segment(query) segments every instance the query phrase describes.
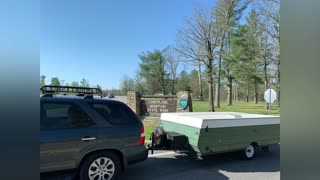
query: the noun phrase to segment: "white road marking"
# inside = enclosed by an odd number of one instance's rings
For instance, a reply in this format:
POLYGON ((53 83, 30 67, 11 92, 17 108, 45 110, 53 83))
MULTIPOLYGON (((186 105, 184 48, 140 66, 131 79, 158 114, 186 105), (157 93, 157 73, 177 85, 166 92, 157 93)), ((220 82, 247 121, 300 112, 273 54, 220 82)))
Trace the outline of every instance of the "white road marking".
POLYGON ((169 155, 175 154, 175 152, 166 152, 164 153, 160 153, 147 156, 150 157, 156 157, 160 156, 169 155))

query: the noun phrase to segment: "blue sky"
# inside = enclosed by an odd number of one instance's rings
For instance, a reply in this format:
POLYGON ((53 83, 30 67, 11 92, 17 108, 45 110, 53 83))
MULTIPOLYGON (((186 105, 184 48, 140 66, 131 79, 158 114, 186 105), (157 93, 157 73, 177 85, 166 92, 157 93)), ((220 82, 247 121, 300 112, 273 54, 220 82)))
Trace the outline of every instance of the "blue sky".
POLYGON ((138 68, 139 63, 139 59, 137 55, 143 51, 166 48, 165 47, 175 43, 177 30, 183 26, 184 18, 192 14, 192 8, 197 5, 213 6, 214 1, 210 0, 203 0, 199 1, 191 0, 163 0, 159 1, 141 0, 132 1, 130 0, 97 0, 93 1, 81 0, 47 0, 41 2, 41 50, 40 73, 47 76, 47 83, 49 83, 51 78, 56 76, 66 82, 79 81, 83 78, 88 79, 91 85, 100 84, 103 89, 118 88, 120 85, 120 81, 124 75, 132 76, 138 68))
POLYGON ((103 89, 120 88, 120 82, 124 75, 133 76, 138 69, 139 63, 138 54, 144 51, 151 51, 157 49, 162 49, 169 45, 173 45, 175 42, 177 30, 182 27, 185 18, 192 15, 193 7, 199 5, 212 7, 216 0, 163 0, 159 1, 143 0, 96 0, 92 1, 84 0, 47 0, 41 2, 41 47, 40 75, 47 75, 46 82, 49 83, 52 77, 56 77, 66 82, 79 81, 83 78, 88 79, 91 85, 100 84, 103 89))

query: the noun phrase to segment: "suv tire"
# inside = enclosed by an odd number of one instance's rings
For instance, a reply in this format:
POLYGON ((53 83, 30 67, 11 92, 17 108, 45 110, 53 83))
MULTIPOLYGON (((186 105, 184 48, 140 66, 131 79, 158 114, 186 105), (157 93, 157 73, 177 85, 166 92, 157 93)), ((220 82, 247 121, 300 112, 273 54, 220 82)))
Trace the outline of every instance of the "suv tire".
POLYGON ((113 180, 117 179, 121 171, 121 166, 122 164, 120 158, 115 154, 111 152, 98 152, 91 155, 87 158, 85 160, 80 168, 80 180, 95 180, 101 178, 99 177, 104 177, 101 179, 106 180, 113 180))

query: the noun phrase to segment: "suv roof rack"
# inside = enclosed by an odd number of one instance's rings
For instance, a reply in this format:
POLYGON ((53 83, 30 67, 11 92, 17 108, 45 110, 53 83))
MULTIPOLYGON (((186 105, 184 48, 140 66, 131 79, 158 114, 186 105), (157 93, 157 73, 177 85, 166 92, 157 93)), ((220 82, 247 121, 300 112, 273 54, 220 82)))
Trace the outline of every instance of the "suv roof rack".
POLYGON ((47 85, 43 86, 39 89, 42 91, 43 97, 50 97, 46 94, 51 94, 52 97, 52 94, 61 92, 66 93, 76 93, 76 96, 84 96, 86 99, 90 97, 93 98, 93 94, 97 94, 101 96, 102 98, 102 91, 98 88, 79 87, 65 86, 56 86, 47 85))

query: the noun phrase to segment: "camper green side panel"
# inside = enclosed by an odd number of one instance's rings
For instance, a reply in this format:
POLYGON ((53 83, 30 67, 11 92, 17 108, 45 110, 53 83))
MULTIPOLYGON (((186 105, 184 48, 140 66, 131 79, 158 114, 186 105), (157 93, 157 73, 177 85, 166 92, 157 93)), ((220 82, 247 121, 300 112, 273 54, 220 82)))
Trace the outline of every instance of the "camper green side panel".
POLYGON ((217 128, 201 129, 199 140, 199 144, 198 146, 202 155, 215 154, 213 153, 241 149, 245 148, 249 143, 256 142, 260 146, 279 143, 280 141, 280 127, 279 123, 274 125, 267 125, 251 126, 233 127, 217 128))
POLYGON ((160 126, 164 128, 164 130, 169 132, 170 131, 179 133, 184 135, 188 137, 188 139, 189 143, 196 152, 200 152, 198 148, 198 143, 200 131, 200 129, 195 127, 190 126, 176 123, 168 121, 162 120, 161 119, 160 126))

